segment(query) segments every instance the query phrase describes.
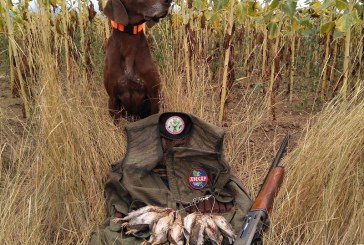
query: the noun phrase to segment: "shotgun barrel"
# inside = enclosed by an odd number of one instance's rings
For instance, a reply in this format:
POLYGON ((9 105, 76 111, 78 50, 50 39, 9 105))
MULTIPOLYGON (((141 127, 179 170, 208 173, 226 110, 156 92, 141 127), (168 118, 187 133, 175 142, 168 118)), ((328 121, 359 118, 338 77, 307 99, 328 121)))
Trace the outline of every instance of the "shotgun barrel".
POLYGON ((283 140, 277 153, 269 170, 269 171, 276 167, 279 163, 282 157, 283 157, 283 153, 284 153, 289 141, 289 135, 287 134, 283 140))

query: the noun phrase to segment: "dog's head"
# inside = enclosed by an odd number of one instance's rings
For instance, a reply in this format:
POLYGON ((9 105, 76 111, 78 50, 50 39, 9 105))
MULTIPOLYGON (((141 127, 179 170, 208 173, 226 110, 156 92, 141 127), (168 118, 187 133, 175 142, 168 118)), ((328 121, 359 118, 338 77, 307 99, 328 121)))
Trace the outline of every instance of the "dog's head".
POLYGON ((116 22, 124 25, 133 24, 137 24, 143 21, 151 21, 158 22, 159 19, 166 16, 171 5, 171 0, 108 0, 102 12, 110 19, 116 22))

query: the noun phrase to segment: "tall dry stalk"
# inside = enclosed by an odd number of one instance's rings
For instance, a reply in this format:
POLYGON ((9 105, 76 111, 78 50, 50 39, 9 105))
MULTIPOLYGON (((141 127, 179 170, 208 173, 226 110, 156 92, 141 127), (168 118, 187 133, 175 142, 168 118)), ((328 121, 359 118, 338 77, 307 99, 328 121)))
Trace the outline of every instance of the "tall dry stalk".
MULTIPOLYGON (((270 69, 270 77, 268 93, 268 107, 271 112, 273 116, 273 119, 275 119, 274 105, 273 100, 274 102, 274 87, 276 79, 276 70, 280 67, 276 67, 276 59, 278 59, 278 49, 281 37, 279 35, 275 38, 274 42, 273 47, 271 51, 271 55, 272 59, 270 69)), ((281 24, 278 25, 278 30, 277 32, 279 33, 281 28, 281 24)))
POLYGON ((228 24, 226 28, 224 40, 224 48, 225 50, 223 72, 222 82, 221 89, 220 108, 219 115, 219 123, 221 124, 223 120, 224 114, 224 110, 226 99, 227 92, 227 88, 228 70, 230 57, 232 37, 233 33, 234 19, 234 9, 235 1, 233 0, 231 1, 230 2, 230 9, 228 13, 228 24))
POLYGON ((334 42, 334 46, 333 51, 331 67, 330 72, 329 80, 332 84, 334 82, 335 76, 336 67, 338 51, 338 42, 336 39, 334 42))
MULTIPOLYGON (((359 45, 357 57, 358 57, 358 65, 357 76, 355 79, 354 85, 355 89, 355 97, 358 97, 362 88, 362 84, 364 80, 362 77, 363 71, 362 73, 363 67, 364 58, 363 49, 363 45, 359 45)), ((363 43, 364 41, 364 30, 362 30, 363 35, 360 37, 359 42, 359 43, 363 43)))
POLYGON ((193 56, 191 53, 189 40, 191 40, 191 36, 192 32, 190 25, 191 21, 192 23, 193 21, 191 18, 192 12, 193 11, 189 9, 189 6, 193 4, 189 0, 188 4, 187 2, 183 2, 183 6, 184 8, 182 16, 184 24, 183 47, 184 55, 185 69, 186 81, 187 95, 191 94, 191 68, 192 56, 193 56))
MULTIPOLYGON (((340 93, 342 97, 346 100, 349 87, 350 87, 349 80, 349 72, 350 56, 351 36, 351 28, 350 28, 346 31, 345 36, 344 52, 343 65, 343 77, 342 86, 340 90, 340 93)), ((353 10, 354 2, 349 0, 348 5, 348 11, 350 14, 353 10)))
POLYGON ((295 60, 296 36, 294 32, 291 37, 291 61, 290 70, 289 93, 289 101, 292 102, 293 100, 293 95, 294 79, 295 71, 296 67, 295 60))
MULTIPOLYGON (((65 59, 66 68, 67 88, 70 88, 71 74, 71 62, 69 57, 71 57, 70 50, 70 42, 71 44, 72 40, 70 40, 69 34, 68 27, 70 24, 69 12, 67 11, 62 11, 62 27, 63 31, 64 47, 65 57, 67 57, 66 61, 65 59)), ((66 9, 66 3, 65 1, 61 1, 61 7, 62 9, 66 9)))
POLYGON ((9 55, 11 75, 11 86, 13 90, 16 86, 20 87, 15 89, 20 89, 20 95, 22 100, 24 111, 24 115, 27 119, 30 115, 30 111, 29 98, 26 92, 26 86, 25 82, 23 78, 22 70, 24 65, 19 55, 19 52, 22 52, 16 42, 15 39, 13 18, 11 17, 9 12, 10 6, 8 1, 2 1, 3 8, 0 9, 4 11, 3 15, 5 16, 5 22, 8 36, 9 44, 9 55), (15 76, 15 71, 17 76, 17 80, 19 81, 19 85, 14 84, 15 76), (15 69, 12 65, 13 58, 16 65, 15 69))
POLYGON ((320 96, 320 97, 323 102, 325 99, 327 88, 327 70, 328 64, 330 57, 330 52, 329 54, 330 48, 330 41, 331 33, 329 33, 327 34, 326 35, 325 50, 324 63, 322 71, 321 87, 320 96))
POLYGON ((350 52, 351 30, 348 30, 346 33, 345 38, 344 58, 343 67, 343 79, 342 86, 340 90, 341 95, 345 100, 347 97, 348 90, 349 84, 348 85, 349 70, 350 52))
POLYGON ((263 28, 263 36, 262 53, 262 70, 261 77, 263 81, 264 82, 265 82, 267 71, 267 50, 268 36, 268 32, 266 28, 263 28))

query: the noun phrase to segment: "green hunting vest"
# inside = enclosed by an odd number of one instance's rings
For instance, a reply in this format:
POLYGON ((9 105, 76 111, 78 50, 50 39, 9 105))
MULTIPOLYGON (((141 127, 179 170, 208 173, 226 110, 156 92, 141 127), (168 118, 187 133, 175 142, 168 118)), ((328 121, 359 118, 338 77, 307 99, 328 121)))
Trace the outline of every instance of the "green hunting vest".
MULTIPOLYGON (((224 203, 233 202, 234 206, 230 212, 220 214, 230 221, 237 234, 242 225, 244 217, 251 205, 251 201, 239 180, 231 174, 229 166, 222 157, 222 146, 224 134, 223 130, 192 115, 183 114, 190 118, 192 126, 183 146, 173 147, 164 152, 162 144, 159 122, 160 114, 156 114, 126 126, 127 140, 127 150, 123 159, 115 164, 105 186, 105 193, 108 217, 98 231, 94 232, 90 244, 140 244, 150 233, 142 233, 136 237, 126 235, 121 231, 120 224, 113 224, 110 219, 116 211, 126 215, 131 211, 147 205, 154 205, 164 207, 169 207, 175 210, 179 210, 196 198, 213 194, 218 201, 224 203), (163 181, 160 175, 153 170, 159 166, 166 168, 168 184, 163 181)), ((182 210, 181 215, 187 215, 182 210)))

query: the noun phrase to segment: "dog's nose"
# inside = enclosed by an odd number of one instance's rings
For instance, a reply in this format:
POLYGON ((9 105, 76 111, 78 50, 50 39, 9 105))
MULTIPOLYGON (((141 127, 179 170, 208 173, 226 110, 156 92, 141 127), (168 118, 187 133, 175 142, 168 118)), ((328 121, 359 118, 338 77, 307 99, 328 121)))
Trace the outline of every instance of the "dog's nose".
POLYGON ((167 4, 171 4, 172 0, 165 0, 163 1, 167 4))

